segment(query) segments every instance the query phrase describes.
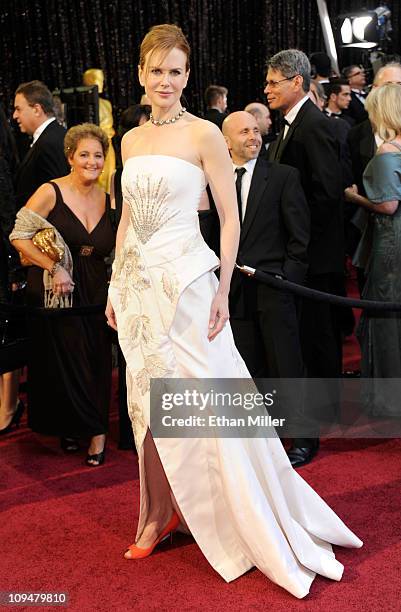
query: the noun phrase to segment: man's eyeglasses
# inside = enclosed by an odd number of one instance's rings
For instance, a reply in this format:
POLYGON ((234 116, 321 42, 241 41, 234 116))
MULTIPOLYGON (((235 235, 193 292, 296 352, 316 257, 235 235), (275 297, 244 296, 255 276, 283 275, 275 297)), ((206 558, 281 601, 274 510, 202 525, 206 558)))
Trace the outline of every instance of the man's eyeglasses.
POLYGON ((279 84, 283 82, 292 80, 293 79, 297 76, 299 76, 297 73, 296 75, 278 80, 267 80, 265 85, 271 88, 276 88, 279 84))
POLYGON ((362 69, 348 76, 348 78, 352 78, 361 74, 363 74, 366 72, 362 69))

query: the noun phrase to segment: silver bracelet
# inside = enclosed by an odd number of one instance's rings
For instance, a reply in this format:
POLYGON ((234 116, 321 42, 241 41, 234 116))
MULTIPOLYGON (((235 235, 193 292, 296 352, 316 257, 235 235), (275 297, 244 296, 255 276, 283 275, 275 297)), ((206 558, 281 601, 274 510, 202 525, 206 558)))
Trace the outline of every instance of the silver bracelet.
POLYGON ((61 267, 62 267, 60 263, 59 262, 55 262, 50 269, 51 270, 48 270, 51 277, 53 278, 54 276, 61 267))

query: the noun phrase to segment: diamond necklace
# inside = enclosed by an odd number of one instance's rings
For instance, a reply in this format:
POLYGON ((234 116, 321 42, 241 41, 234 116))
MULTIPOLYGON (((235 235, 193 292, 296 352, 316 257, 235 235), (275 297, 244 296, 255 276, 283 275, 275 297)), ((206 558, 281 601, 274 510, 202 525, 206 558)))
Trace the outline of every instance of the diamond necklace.
POLYGON ((186 111, 186 108, 182 108, 177 115, 171 118, 164 120, 156 120, 153 116, 151 112, 150 116, 150 120, 152 124, 157 126, 161 126, 165 124, 170 124, 175 122, 179 120, 186 111))

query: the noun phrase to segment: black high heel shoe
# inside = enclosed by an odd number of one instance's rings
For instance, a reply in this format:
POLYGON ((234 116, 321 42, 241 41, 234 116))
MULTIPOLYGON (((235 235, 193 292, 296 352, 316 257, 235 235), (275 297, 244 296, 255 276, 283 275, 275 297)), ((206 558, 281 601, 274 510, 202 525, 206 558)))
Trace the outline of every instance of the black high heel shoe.
POLYGON ((24 403, 20 400, 18 400, 16 410, 8 426, 0 430, 0 435, 3 435, 9 433, 12 429, 15 424, 16 429, 17 428, 19 427, 20 421, 23 413, 25 409, 25 407, 24 403))
POLYGON ((104 463, 105 457, 105 447, 100 453, 94 454, 88 454, 86 458, 85 463, 90 467, 96 467, 100 466, 104 463), (96 463, 91 463, 91 461, 96 461, 96 463))

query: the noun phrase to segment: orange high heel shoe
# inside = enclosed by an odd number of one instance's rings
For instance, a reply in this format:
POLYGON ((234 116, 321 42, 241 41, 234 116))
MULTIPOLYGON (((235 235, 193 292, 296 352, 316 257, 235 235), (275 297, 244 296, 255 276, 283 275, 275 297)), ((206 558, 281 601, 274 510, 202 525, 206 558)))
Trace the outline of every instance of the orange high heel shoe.
POLYGON ((178 514, 173 510, 173 514, 170 520, 166 526, 162 531, 156 540, 152 545, 147 548, 142 548, 138 547, 134 544, 127 549, 131 552, 131 557, 124 557, 127 559, 141 559, 150 556, 153 551, 158 544, 163 540, 170 535, 171 539, 174 531, 176 530, 180 522, 178 514))

